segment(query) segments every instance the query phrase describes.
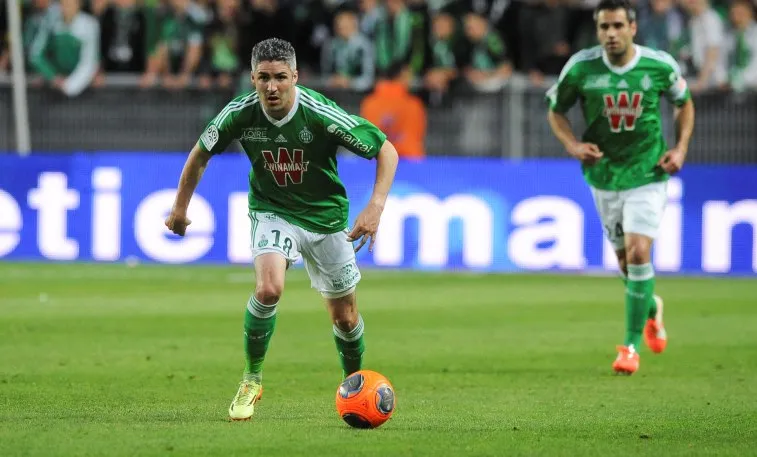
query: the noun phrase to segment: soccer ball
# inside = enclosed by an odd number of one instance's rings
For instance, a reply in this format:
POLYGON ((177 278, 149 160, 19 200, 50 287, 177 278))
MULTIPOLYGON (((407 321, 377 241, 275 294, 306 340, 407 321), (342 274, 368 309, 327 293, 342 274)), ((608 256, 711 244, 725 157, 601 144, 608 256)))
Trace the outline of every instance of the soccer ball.
POLYGON ((379 373, 368 370, 362 370, 349 375, 339 386, 336 393, 336 409, 341 418, 349 425, 356 428, 375 428, 380 426, 392 416, 396 406, 394 389, 388 379, 379 373))

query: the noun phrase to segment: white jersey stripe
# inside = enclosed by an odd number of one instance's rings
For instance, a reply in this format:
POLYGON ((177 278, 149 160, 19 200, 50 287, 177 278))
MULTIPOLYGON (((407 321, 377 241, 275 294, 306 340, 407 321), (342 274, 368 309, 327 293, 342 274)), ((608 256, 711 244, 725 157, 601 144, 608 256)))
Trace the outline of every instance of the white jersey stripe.
POLYGON ((352 127, 358 126, 358 123, 350 117, 347 113, 340 109, 335 107, 330 106, 319 101, 315 99, 311 96, 303 91, 302 92, 303 99, 310 101, 312 105, 317 106, 322 108, 323 112, 330 112, 336 117, 341 118, 344 122, 352 127))
POLYGON ((220 114, 215 123, 218 126, 222 124, 225 120, 231 113, 239 111, 247 107, 252 106, 260 100, 254 99, 244 104, 234 107, 232 107, 225 111, 221 117, 220 114))
POLYGON ((662 62, 670 66, 677 75, 681 75, 681 71, 680 67, 674 58, 667 53, 663 51, 657 51, 646 47, 640 46, 642 52, 642 56, 645 57, 662 62))
POLYGON ((586 49, 578 52, 573 55, 564 66, 559 76, 558 81, 562 81, 569 72, 571 68, 580 62, 601 58, 601 46, 597 46, 592 48, 586 49))
POLYGON ((338 124, 343 128, 347 130, 351 129, 350 125, 346 124, 342 119, 335 116, 330 112, 321 109, 322 108, 312 104, 312 102, 305 98, 302 98, 301 101, 302 104, 313 111, 326 117, 338 124))
POLYGON ((224 108, 213 120, 214 123, 223 116, 224 118, 226 112, 231 109, 242 105, 247 102, 251 100, 257 100, 258 96, 257 92, 253 92, 255 93, 250 94, 244 98, 238 101, 233 101, 227 104, 224 108))

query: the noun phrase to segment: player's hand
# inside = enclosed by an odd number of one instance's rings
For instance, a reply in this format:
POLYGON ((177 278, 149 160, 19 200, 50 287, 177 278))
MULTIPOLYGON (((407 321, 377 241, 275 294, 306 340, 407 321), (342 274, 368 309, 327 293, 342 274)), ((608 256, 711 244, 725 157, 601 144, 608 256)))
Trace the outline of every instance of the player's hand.
POLYGON ((568 150, 569 154, 583 163, 587 165, 592 165, 599 161, 603 157, 603 153, 599 149, 597 145, 590 143, 577 143, 568 150))
POLYGON ((166 227, 174 233, 181 236, 184 236, 186 231, 187 226, 191 224, 191 220, 187 218, 186 214, 173 210, 170 214, 165 221, 166 227))
POLYGON ((668 150, 660 159, 657 164, 666 172, 670 174, 674 174, 681 170, 686 156, 686 151, 676 146, 675 148, 668 150))
POLYGON ((350 233, 348 234, 347 239, 350 243, 360 239, 358 246, 354 249, 357 253, 370 239, 369 250, 372 253, 381 216, 383 211, 383 207, 375 203, 371 202, 359 215, 350 233))

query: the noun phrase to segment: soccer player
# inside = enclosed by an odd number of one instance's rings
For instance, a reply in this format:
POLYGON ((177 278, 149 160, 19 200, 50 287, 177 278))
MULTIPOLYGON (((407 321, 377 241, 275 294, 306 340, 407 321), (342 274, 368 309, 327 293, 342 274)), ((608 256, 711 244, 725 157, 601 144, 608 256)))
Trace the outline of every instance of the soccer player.
POLYGON ((211 121, 193 148, 183 168, 174 205, 164 225, 182 237, 191 221, 186 217, 190 199, 211 157, 222 152, 235 138, 239 140, 252 165, 249 175, 249 216, 251 220, 251 247, 256 275, 255 290, 247 303, 244 324, 244 344, 246 364, 238 391, 229 408, 229 417, 234 420, 250 419, 262 391, 262 365, 275 327, 277 305, 283 293, 286 270, 301 255, 313 287, 324 297, 333 323, 333 331, 344 377, 359 370, 362 364, 364 323, 357 309, 355 290, 361 277, 354 254, 369 241, 372 251, 381 214, 393 180, 398 161, 397 151, 376 126, 359 117, 350 115, 321 94, 297 84, 298 76, 295 51, 290 43, 279 39, 267 39, 254 46, 251 61, 251 80, 256 90, 234 99, 211 121), (357 218, 351 230, 347 229, 348 203, 345 189, 337 173, 336 154, 342 147, 362 157, 377 160, 376 180, 370 201, 357 218))
POLYGON ((557 82, 547 93, 549 104, 548 120, 552 130, 570 154, 581 162, 583 174, 591 189, 598 212, 608 238, 616 252, 625 283, 626 332, 623 345, 617 347, 618 355, 612 366, 616 373, 632 374, 639 369, 639 349, 642 332, 646 343, 654 353, 663 352, 667 342, 662 316, 663 301, 654 294, 655 277, 650 252, 662 218, 667 198, 666 191, 668 175, 680 171, 686 157, 694 123, 694 106, 686 83, 675 60, 666 53, 634 44, 633 40, 637 30, 635 12, 627 0, 601 0, 595 10, 596 29, 600 45, 579 52, 572 56, 564 67, 557 82), (663 95, 675 105, 676 144, 668 150, 663 134, 659 105, 663 95), (581 140, 576 139, 565 113, 579 100, 587 127, 581 140))

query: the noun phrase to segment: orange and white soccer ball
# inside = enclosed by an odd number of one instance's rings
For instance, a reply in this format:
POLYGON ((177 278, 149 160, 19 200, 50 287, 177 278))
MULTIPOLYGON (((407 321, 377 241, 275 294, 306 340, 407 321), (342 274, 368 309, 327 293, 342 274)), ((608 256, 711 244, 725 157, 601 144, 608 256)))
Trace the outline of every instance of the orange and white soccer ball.
POLYGON ((346 423, 355 428, 374 428, 378 427, 388 420, 393 414, 396 406, 396 397, 393 387, 386 377, 374 371, 366 370, 360 370, 347 377, 339 386, 336 393, 336 409, 340 416, 346 423))

